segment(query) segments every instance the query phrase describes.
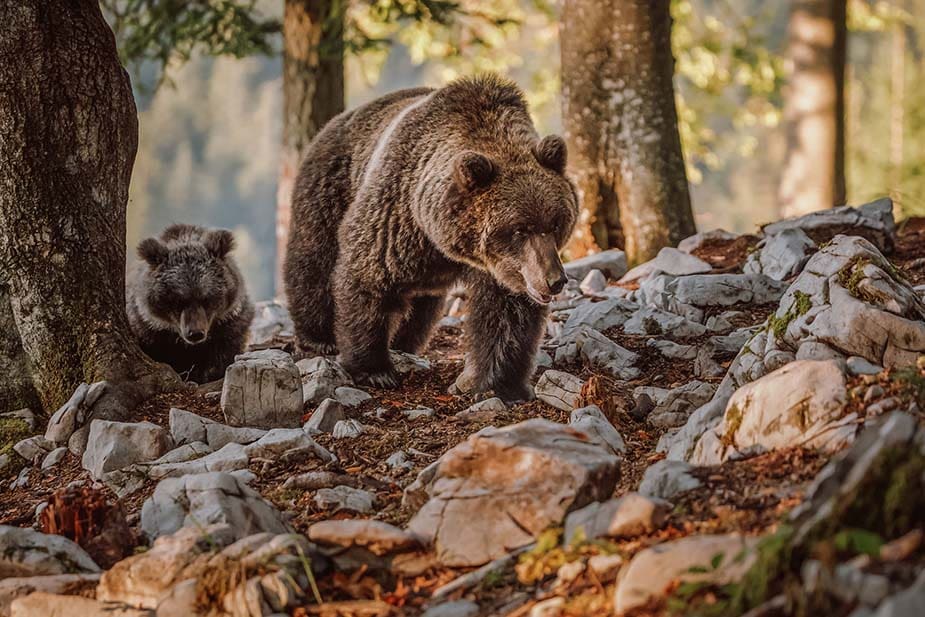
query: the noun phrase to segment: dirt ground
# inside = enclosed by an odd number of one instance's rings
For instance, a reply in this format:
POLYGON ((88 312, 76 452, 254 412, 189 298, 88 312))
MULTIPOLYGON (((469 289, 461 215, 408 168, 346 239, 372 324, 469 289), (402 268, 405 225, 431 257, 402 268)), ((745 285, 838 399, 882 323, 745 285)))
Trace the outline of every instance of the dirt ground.
MULTIPOLYGON (((465 422, 454 416, 473 402, 445 392, 462 368, 462 333, 456 328, 441 329, 425 355, 433 362, 433 370, 411 374, 397 390, 369 390, 373 399, 349 411, 350 417, 360 420, 369 429, 357 438, 336 440, 325 434, 317 441, 337 455, 339 462, 325 465, 311 458, 302 461, 254 460, 255 488, 279 508, 292 514, 292 524, 303 533, 316 520, 354 516, 346 511, 334 515, 315 506, 313 492, 282 488, 286 479, 302 472, 324 470, 346 475, 345 482, 374 492, 377 500, 374 518, 402 526, 414 514, 401 506, 402 491, 430 462, 489 423, 465 422), (384 461, 398 449, 406 451, 413 468, 395 472, 384 461), (425 406, 435 410, 434 416, 410 421, 400 411, 425 406)), ((624 542, 582 548, 590 552, 617 553, 627 558, 649 545, 690 534, 735 531, 755 535, 773 531, 784 514, 799 502, 809 482, 826 461, 816 453, 794 448, 698 471, 703 486, 680 497, 665 527, 656 533, 624 542)), ((599 404, 626 440, 627 451, 614 497, 636 488, 645 468, 662 457, 654 451, 660 433, 629 415, 634 403, 630 393, 636 385, 675 387, 693 380, 693 361, 670 361, 646 345, 648 336, 630 336, 616 330, 605 333, 619 344, 640 354, 641 379, 621 384, 576 365, 570 369, 591 382, 584 392, 585 401, 599 404)), ((364 602, 352 605, 335 605, 326 612, 307 604, 293 615, 415 615, 434 589, 463 572, 432 568, 420 576, 405 578, 378 578, 362 571, 348 577, 342 573, 321 579, 321 592, 326 601, 364 602)), ((553 559, 546 572, 542 554, 525 560, 541 574, 533 580, 506 570, 477 587, 448 597, 475 597, 494 614, 525 615, 533 604, 551 595, 567 596, 566 615, 608 615, 611 610, 612 583, 582 576, 564 589, 552 589, 553 559)), ((69 453, 64 462, 47 472, 31 469, 28 486, 11 490, 7 478, 0 494, 0 523, 27 527, 33 523, 37 506, 47 501, 53 491, 75 481, 89 479, 78 459, 69 453)), ((139 407, 128 421, 149 421, 166 427, 170 407, 179 407, 218 421, 223 419, 217 395, 191 390, 157 396, 139 407)), ((899 242, 890 258, 914 285, 925 284, 925 218, 903 222, 899 242)), ((756 239, 745 235, 732 243, 713 242, 698 252, 719 271, 736 272, 756 239)), ((566 423, 568 414, 537 401, 512 407, 491 422, 501 426, 538 417, 566 423)), ((141 505, 154 489, 152 482, 120 504, 130 525, 138 526, 141 505)), ((751 323, 761 323, 775 306, 747 306, 751 323)), ((638 615, 666 614, 661 607, 651 607, 638 615)), ((677 341, 698 344, 699 340, 677 341)))

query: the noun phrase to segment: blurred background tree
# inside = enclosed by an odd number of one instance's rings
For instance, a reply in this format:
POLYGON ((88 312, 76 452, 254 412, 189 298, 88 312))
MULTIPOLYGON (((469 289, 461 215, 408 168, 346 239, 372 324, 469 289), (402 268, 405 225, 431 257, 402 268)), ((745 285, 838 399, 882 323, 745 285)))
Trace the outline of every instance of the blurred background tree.
MULTIPOLYGON (((239 233, 241 265, 256 298, 274 294, 275 223, 273 214, 283 139, 282 0, 203 0, 175 4, 189 7, 235 8, 222 19, 173 23, 167 31, 183 32, 187 44, 128 45, 132 41, 171 41, 171 37, 149 26, 133 36, 133 23, 116 24, 122 53, 134 69, 142 138, 133 180, 129 218, 130 243, 176 220, 227 226, 239 233), (163 80, 168 87, 152 88, 163 80)), ((778 192, 788 145, 782 126, 789 3, 768 3, 757 0, 672 0, 672 46, 676 60, 675 91, 679 129, 697 226, 747 232, 780 216, 778 192)), ((491 69, 508 75, 524 87, 540 132, 561 132, 558 19, 562 4, 553 0, 457 0, 440 17, 411 10, 424 4, 411 0, 344 1, 344 101, 352 107, 394 89, 419 85, 440 85, 458 75, 491 69)), ((849 0, 845 127, 847 201, 854 204, 889 192, 906 214, 925 213, 925 93, 914 87, 925 71, 922 43, 925 26, 925 0, 849 0), (905 49, 900 63, 894 50, 905 49)), ((102 0, 135 7, 166 5, 165 0, 102 0)))

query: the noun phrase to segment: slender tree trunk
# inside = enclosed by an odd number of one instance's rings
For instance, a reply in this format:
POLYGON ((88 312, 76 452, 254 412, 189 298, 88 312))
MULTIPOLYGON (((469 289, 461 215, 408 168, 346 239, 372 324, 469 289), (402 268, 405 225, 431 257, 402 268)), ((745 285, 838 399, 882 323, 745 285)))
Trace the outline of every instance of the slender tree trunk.
POLYGON ((788 29, 787 59, 789 67, 789 82, 786 88, 784 117, 787 131, 788 147, 780 188, 779 201, 784 216, 795 216, 844 204, 846 199, 845 161, 845 77, 847 32, 846 19, 846 0, 792 0, 788 29))
POLYGON ((577 182, 582 213, 570 250, 573 257, 596 250, 623 245, 632 263, 650 259, 664 246, 673 245, 695 231, 678 127, 673 85, 674 61, 671 50, 670 0, 565 0, 562 11, 560 44, 562 57, 563 118, 569 150, 570 167, 577 182))
MULTIPOLYGON (((902 205, 905 200, 901 193, 904 159, 905 90, 906 28, 905 23, 899 22, 894 25, 892 36, 891 55, 890 121, 890 156, 889 189, 894 202, 899 205, 896 214, 898 218, 902 215, 902 205)), ((904 8, 900 2, 900 8, 904 8)))
POLYGON ((144 382, 166 385, 177 378, 142 353, 130 333, 124 308, 125 218, 128 187, 137 146, 138 130, 136 112, 128 76, 119 63, 114 38, 103 18, 97 0, 20 0, 0 4, 0 155, 0 278, 8 282, 11 309, 41 404, 49 411, 66 401, 79 383, 106 380, 118 383, 144 382))
POLYGON ((283 62, 283 87, 284 103, 282 145, 277 196, 277 256, 276 273, 277 291, 282 290, 282 272, 289 231, 292 190, 301 160, 311 140, 328 120, 344 110, 345 102, 343 33, 343 14, 344 2, 340 0, 285 0, 283 28, 284 49, 283 62))

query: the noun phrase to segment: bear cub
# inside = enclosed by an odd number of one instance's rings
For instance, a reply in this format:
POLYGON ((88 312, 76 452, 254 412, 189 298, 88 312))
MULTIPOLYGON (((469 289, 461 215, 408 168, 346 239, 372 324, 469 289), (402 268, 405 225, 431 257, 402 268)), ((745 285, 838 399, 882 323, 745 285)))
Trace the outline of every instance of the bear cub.
POLYGON ((127 277, 126 306, 130 326, 143 351, 156 361, 167 363, 185 379, 201 384, 224 377, 226 367, 234 361, 234 356, 243 352, 254 309, 246 291, 242 276, 230 252, 235 244, 232 232, 222 229, 208 229, 193 225, 177 224, 168 227, 157 237, 147 238, 138 244, 137 253, 141 261, 134 266, 127 277))
POLYGON ((389 348, 416 353, 428 342, 449 288, 460 280, 469 288, 466 365, 453 390, 462 393, 493 393, 509 401, 533 398, 530 384, 536 352, 546 325, 547 305, 567 282, 558 253, 573 230, 578 210, 576 191, 565 175, 566 145, 560 136, 538 137, 521 91, 514 84, 496 76, 462 78, 440 89, 417 88, 395 92, 333 118, 311 143, 294 186, 291 229, 285 268, 286 292, 301 348, 323 353, 339 351, 342 364, 358 382, 387 387, 398 383, 389 348))

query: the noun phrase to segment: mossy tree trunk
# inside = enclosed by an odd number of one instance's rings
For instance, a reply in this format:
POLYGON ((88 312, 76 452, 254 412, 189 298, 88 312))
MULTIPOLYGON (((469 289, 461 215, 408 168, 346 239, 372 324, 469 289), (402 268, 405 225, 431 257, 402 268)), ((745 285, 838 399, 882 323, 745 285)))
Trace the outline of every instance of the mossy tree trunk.
POLYGON ((277 226, 276 230, 277 252, 276 274, 277 290, 282 291, 282 271, 289 232, 292 190, 301 160, 311 140, 328 121, 343 110, 345 105, 344 48, 343 35, 344 21, 343 8, 345 4, 338 0, 285 0, 283 27, 283 94, 284 102, 281 152, 277 196, 277 226))
POLYGON ((137 116, 128 75, 119 63, 114 38, 101 13, 98 0, 23 0, 0 3, 0 144, 0 276, 8 285, 11 311, 40 402, 48 412, 66 401, 79 383, 104 380, 127 384, 144 383, 156 388, 175 383, 176 375, 143 354, 130 333, 124 308, 125 264, 125 217, 128 188, 138 140, 137 116))
POLYGON ((795 216, 844 204, 846 200, 845 156, 845 78, 847 33, 846 0, 792 0, 788 25, 788 43, 786 55, 789 74, 784 93, 784 119, 787 137, 787 150, 779 192, 779 200, 783 216, 795 216))
POLYGON ((560 43, 561 47, 563 95, 563 120, 568 144, 570 167, 579 189, 581 218, 570 248, 573 257, 596 250, 619 246, 624 247, 631 262, 650 260, 664 246, 673 245, 695 231, 679 132, 673 85, 674 61, 671 50, 670 0, 565 0, 562 11, 560 43))

